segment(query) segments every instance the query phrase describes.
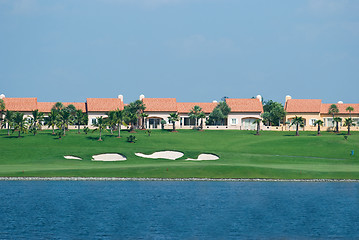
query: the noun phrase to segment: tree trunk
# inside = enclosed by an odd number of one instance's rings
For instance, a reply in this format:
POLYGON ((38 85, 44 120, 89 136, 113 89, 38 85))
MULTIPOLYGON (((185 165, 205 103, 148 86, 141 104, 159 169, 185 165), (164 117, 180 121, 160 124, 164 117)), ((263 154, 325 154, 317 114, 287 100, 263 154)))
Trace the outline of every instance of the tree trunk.
POLYGON ((350 123, 348 126, 348 131, 347 135, 350 135, 350 123))
POLYGON ((102 131, 100 127, 100 135, 98 141, 102 141, 101 135, 102 131))
POLYGON ((7 126, 8 132, 7 134, 9 137, 10 133, 10 125, 8 123, 8 128, 7 126))
POLYGON ((173 122, 173 131, 175 131, 175 122, 173 122))
POLYGON ((18 138, 20 138, 21 130, 20 132, 20 128, 19 131, 18 138))
POLYGON ((296 126, 296 136, 299 136, 299 123, 297 123, 296 126))
POLYGON ((121 128, 121 124, 119 123, 118 123, 118 138, 122 137, 120 135, 121 128))
POLYGON ((65 137, 66 133, 66 128, 64 124, 63 129, 63 133, 65 134, 63 134, 65 137))
POLYGON ((78 134, 80 134, 80 124, 78 124, 78 134))
POLYGON ((336 131, 338 134, 339 130, 339 122, 336 122, 336 131))
POLYGON ((320 125, 318 123, 318 128, 317 135, 320 135, 320 125))
POLYGON ((54 126, 52 126, 52 135, 56 134, 55 133, 54 130, 54 126))
POLYGON ((257 131, 256 135, 261 135, 259 134, 260 130, 260 123, 257 123, 257 131))

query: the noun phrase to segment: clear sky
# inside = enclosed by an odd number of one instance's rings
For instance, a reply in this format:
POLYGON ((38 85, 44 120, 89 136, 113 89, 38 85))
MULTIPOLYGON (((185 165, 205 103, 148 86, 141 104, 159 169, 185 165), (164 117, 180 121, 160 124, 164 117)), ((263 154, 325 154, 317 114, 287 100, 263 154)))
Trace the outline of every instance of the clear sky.
POLYGON ((125 103, 138 99, 140 94, 150 97, 176 97, 178 101, 197 102, 219 100, 224 96, 236 98, 248 98, 261 94, 264 98, 282 102, 287 94, 295 98, 319 98, 328 103, 334 103, 341 100, 345 103, 359 103, 359 0, 270 0, 84 0, 0 0, 0 92, 9 97, 37 97, 39 101, 85 101, 86 97, 115 97, 123 93, 125 103))

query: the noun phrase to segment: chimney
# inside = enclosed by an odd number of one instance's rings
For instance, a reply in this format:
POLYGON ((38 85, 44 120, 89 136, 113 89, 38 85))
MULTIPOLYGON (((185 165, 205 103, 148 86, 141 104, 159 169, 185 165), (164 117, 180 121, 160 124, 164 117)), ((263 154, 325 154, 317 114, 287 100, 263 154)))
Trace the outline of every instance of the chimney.
POLYGON ((145 97, 142 93, 139 98, 139 100, 141 100, 142 101, 145 97))
POLYGON ((338 104, 343 104, 343 101, 338 101, 338 104))
POLYGON ((217 100, 213 100, 212 102, 214 103, 218 103, 217 100))
POLYGON ((2 94, 0 95, 0 99, 2 99, 6 97, 4 96, 6 95, 2 94))
POLYGON ((260 102, 262 102, 262 98, 261 95, 257 95, 256 98, 259 99, 260 102))
POLYGON ((290 99, 291 99, 293 98, 289 95, 288 94, 285 98, 285 102, 286 102, 290 99))
POLYGON ((123 95, 118 95, 118 99, 120 99, 123 103, 123 95))

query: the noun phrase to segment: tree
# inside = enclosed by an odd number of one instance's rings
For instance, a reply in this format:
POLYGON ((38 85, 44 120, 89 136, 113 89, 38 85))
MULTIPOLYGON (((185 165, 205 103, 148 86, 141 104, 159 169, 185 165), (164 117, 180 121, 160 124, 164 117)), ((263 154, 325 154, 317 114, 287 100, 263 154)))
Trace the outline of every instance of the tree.
POLYGON ((38 111, 40 110, 37 109, 32 111, 32 117, 30 121, 32 121, 29 123, 31 123, 29 127, 31 132, 32 132, 35 136, 38 130, 38 127, 41 127, 41 121, 45 120, 44 119, 44 113, 38 111))
POLYGON ((222 112, 219 107, 218 109, 217 107, 215 108, 214 108, 212 112, 209 115, 208 124, 211 124, 218 125, 219 122, 223 119, 224 119, 224 116, 222 112))
POLYGON ((131 125, 131 129, 132 131, 134 127, 138 127, 139 123, 138 122, 140 118, 143 122, 145 120, 141 118, 141 113, 143 113, 146 108, 145 104, 140 100, 135 100, 137 101, 132 102, 126 106, 125 105, 126 112, 130 119, 131 125))
POLYGON ((48 116, 43 119, 46 121, 43 123, 49 127, 52 127, 52 134, 55 135, 54 127, 56 126, 58 118, 58 112, 55 108, 51 109, 51 111, 48 115, 48 116))
POLYGON ((199 128, 202 129, 203 129, 203 119, 207 118, 206 117, 205 113, 203 111, 201 112, 200 112, 199 116, 198 116, 200 120, 201 118, 201 124, 199 128))
POLYGON ((122 110, 116 109, 115 112, 115 122, 117 125, 118 130, 118 134, 117 138, 121 138, 120 131, 121 131, 121 127, 123 120, 123 116, 124 112, 122 110))
POLYGON ((10 135, 10 130, 12 123, 13 125, 14 112, 12 111, 7 110, 5 113, 5 117, 3 123, 4 128, 7 124, 7 135, 10 135))
POLYGON ((111 134, 112 135, 113 135, 113 131, 116 127, 116 118, 115 113, 114 111, 110 111, 105 114, 109 117, 105 118, 106 122, 106 125, 109 126, 111 134))
POLYGON ((2 127, 2 123, 4 119, 3 116, 3 114, 6 108, 5 103, 3 99, 0 99, 0 124, 2 127))
POLYGON ((255 135, 260 135, 260 124, 262 121, 262 119, 257 119, 252 123, 257 125, 257 130, 255 135))
POLYGON ((106 130, 106 123, 105 119, 101 116, 102 117, 97 117, 96 120, 97 120, 95 124, 93 124, 93 125, 98 128, 93 130, 94 131, 100 130, 99 131, 99 137, 98 141, 102 141, 102 131, 105 130, 106 130))
POLYGON ((140 116, 142 120, 142 129, 145 129, 145 118, 149 116, 147 113, 142 112, 140 115, 140 116))
POLYGON ((291 125, 289 126, 296 125, 296 136, 299 136, 299 126, 303 127, 304 125, 304 121, 302 117, 295 116, 295 117, 292 121, 291 125))
POLYGON ((333 125, 334 123, 335 114, 339 112, 339 110, 337 106, 335 105, 337 104, 331 104, 331 105, 328 110, 328 113, 331 114, 333 119, 332 121, 333 125))
POLYGON ((275 102, 271 100, 264 102, 263 109, 264 112, 262 117, 269 126, 278 126, 280 125, 280 121, 286 116, 286 113, 282 104, 278 102, 275 102))
POLYGON ((170 118, 169 116, 169 120, 173 125, 173 130, 171 131, 175 132, 176 131, 175 126, 175 122, 178 121, 179 121, 179 117, 178 113, 174 112, 175 113, 171 113, 169 114, 170 118))
POLYGON ((202 108, 197 105, 196 105, 190 110, 189 115, 190 118, 195 120, 195 129, 197 129, 197 123, 199 118, 202 111, 202 108))
POLYGON ((166 122, 163 118, 160 123, 161 123, 161 129, 164 130, 164 125, 165 127, 166 122))
POLYGON ((336 124, 336 131, 338 134, 339 130, 339 122, 342 122, 342 118, 338 117, 334 117, 333 119, 336 124))
POLYGON ((78 129, 78 134, 80 134, 80 126, 82 125, 86 125, 87 123, 87 114, 82 112, 82 111, 83 110, 79 109, 75 111, 74 120, 74 124, 77 125, 78 129))
POLYGON ((54 110, 59 111, 63 109, 64 109, 64 105, 60 102, 56 102, 52 108, 54 110))
POLYGON ((27 131, 26 119, 24 118, 24 114, 19 112, 15 112, 13 120, 13 132, 16 131, 18 131, 18 137, 21 137, 21 133, 23 133, 27 131))
POLYGON ((57 125, 58 123, 58 128, 62 129, 64 134, 63 134, 65 137, 66 133, 67 132, 65 132, 68 127, 68 126, 71 121, 71 115, 69 110, 67 109, 63 109, 59 111, 57 125))
POLYGON ((321 135, 320 129, 321 125, 322 127, 324 122, 321 120, 317 120, 314 122, 314 126, 318 126, 317 135, 321 135))
POLYGON ((353 107, 349 106, 346 108, 346 111, 349 111, 350 115, 350 119, 351 117, 351 112, 355 109, 353 107))
POLYGON ((353 118, 345 118, 344 122, 344 126, 348 126, 347 127, 348 130, 347 135, 351 135, 350 130, 351 125, 352 126, 355 126, 355 124, 353 120, 351 119, 353 118))

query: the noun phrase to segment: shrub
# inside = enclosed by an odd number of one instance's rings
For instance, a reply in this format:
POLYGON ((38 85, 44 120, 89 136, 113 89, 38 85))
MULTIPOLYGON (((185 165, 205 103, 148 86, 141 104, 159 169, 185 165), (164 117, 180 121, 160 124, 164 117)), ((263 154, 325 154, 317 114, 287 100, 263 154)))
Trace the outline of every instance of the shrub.
POLYGON ((131 143, 135 143, 137 139, 136 138, 134 135, 130 135, 127 137, 127 141, 131 143))

